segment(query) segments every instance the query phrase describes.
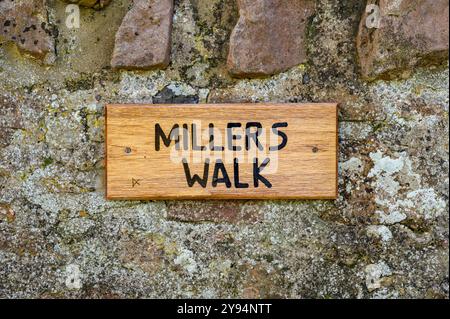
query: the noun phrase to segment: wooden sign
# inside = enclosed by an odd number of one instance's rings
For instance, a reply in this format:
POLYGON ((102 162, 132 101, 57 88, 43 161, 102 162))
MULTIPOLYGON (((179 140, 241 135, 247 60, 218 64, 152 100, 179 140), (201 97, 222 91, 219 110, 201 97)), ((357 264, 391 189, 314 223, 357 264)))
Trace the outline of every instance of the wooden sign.
POLYGON ((337 104, 216 104, 212 105, 108 105, 106 112, 106 195, 108 199, 147 199, 151 200, 174 199, 336 199, 337 193, 337 104))

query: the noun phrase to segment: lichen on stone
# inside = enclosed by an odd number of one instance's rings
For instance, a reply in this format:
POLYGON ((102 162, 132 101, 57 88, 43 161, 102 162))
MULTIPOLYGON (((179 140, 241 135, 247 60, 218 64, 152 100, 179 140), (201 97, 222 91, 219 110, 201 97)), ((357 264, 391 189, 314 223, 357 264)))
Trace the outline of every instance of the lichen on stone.
POLYGON ((304 63, 263 79, 238 79, 231 77, 227 69, 229 37, 239 17, 236 2, 224 0, 175 0, 170 65, 164 70, 113 70, 110 65, 117 31, 131 4, 130 0, 114 0, 101 11, 82 9, 81 30, 71 30, 64 26, 66 4, 61 1, 48 1, 49 22, 58 27, 55 64, 49 67, 20 54, 11 42, 0 45, 0 264, 0 297, 11 298, 448 298, 449 173, 448 112, 449 98, 448 63, 414 68, 395 80, 365 81, 361 76, 355 40, 365 2, 358 0, 317 0, 314 14, 307 22, 306 42, 307 58, 304 63), (104 106, 110 103, 154 103, 327 102, 339 102, 339 192, 337 201, 105 201, 104 106))

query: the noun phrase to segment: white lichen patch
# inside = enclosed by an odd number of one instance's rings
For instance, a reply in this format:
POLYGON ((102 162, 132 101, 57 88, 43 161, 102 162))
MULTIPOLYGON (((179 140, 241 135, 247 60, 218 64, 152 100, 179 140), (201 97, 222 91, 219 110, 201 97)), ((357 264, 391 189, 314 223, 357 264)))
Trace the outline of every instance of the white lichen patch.
POLYGON ((446 203, 444 199, 439 198, 433 189, 429 188, 430 189, 421 189, 407 193, 407 199, 413 201, 413 207, 410 208, 415 208, 417 212, 421 213, 425 220, 428 220, 436 218, 442 215, 446 212, 446 203))
POLYGON ((448 112, 449 98, 449 84, 448 79, 449 73, 448 68, 438 72, 431 72, 425 69, 418 70, 413 77, 404 81, 377 81, 370 87, 371 93, 377 104, 383 107, 383 112, 388 116, 387 119, 400 123, 407 124, 404 119, 398 116, 398 109, 400 105, 408 104, 412 93, 425 100, 430 104, 438 105, 448 112), (422 88, 418 92, 418 87, 422 88))
POLYGON ((406 155, 402 153, 399 158, 395 159, 384 155, 379 151, 370 154, 370 158, 373 160, 374 166, 367 176, 375 179, 373 183, 376 191, 375 202, 381 206, 389 206, 394 196, 396 196, 400 189, 400 183, 397 181, 396 176, 403 168, 405 164, 405 159, 406 155))
POLYGON ((402 222, 403 221, 407 218, 407 215, 403 213, 398 211, 394 211, 387 213, 386 213, 382 211, 377 211, 376 214, 379 218, 379 222, 383 224, 391 225, 402 222))
POLYGON ((427 220, 431 220, 443 215, 446 209, 446 202, 438 196, 434 189, 430 188, 420 188, 421 184, 421 177, 413 171, 411 161, 404 152, 400 153, 398 158, 392 158, 388 156, 384 156, 380 151, 369 154, 375 166, 369 172, 368 177, 374 178, 373 184, 376 190, 375 201, 379 206, 386 208, 376 212, 380 223, 388 225, 399 223, 410 217, 416 218, 418 217, 427 220), (402 185, 403 181, 407 181, 407 186, 402 185))
POLYGON ((185 96, 192 95, 196 95, 197 93, 197 91, 191 86, 184 83, 172 82, 166 87, 172 91, 174 95, 179 96, 183 95, 185 96))
MULTIPOLYGON (((360 158, 353 157, 343 163, 339 163, 339 183, 344 183, 344 177, 348 177, 352 180, 356 179, 358 175, 359 177, 363 173, 364 169, 364 164, 360 158)), ((347 182, 345 185, 345 190, 349 195, 355 188, 359 190, 359 186, 354 187, 354 185, 358 183, 347 182)))
POLYGON ((340 163, 339 167, 341 172, 349 175, 353 173, 362 173, 364 170, 364 165, 360 158, 353 157, 346 162, 340 163))
POLYGON ((122 72, 121 81, 119 87, 119 95, 126 99, 126 103, 152 103, 152 96, 156 95, 161 90, 171 82, 167 79, 165 73, 160 71, 150 71, 145 74, 132 72, 122 72))
POLYGON ((266 79, 243 79, 235 84, 237 85, 218 92, 230 99, 230 98, 238 100, 243 99, 246 101, 257 102, 281 102, 286 101, 286 96, 289 95, 289 91, 291 87, 292 82, 301 82, 305 71, 301 68, 294 68, 285 72, 266 79))
POLYGON ((392 233, 389 228, 383 225, 371 225, 367 227, 367 234, 376 238, 380 239, 384 242, 389 242, 393 237, 392 233))
POLYGON ((373 128, 370 124, 366 123, 345 122, 341 122, 339 125, 339 134, 342 139, 347 140, 363 140, 367 138, 371 132, 372 132, 373 128))
POLYGON ((74 290, 78 290, 81 289, 83 285, 82 282, 82 274, 78 265, 76 264, 68 264, 66 268, 65 275, 66 273, 65 284, 68 289, 74 290))
POLYGON ((374 166, 368 175, 369 177, 380 176, 378 175, 387 176, 391 176, 396 173, 400 172, 404 166, 404 158, 393 159, 389 157, 383 157, 382 152, 378 151, 378 152, 370 154, 370 157, 374 163, 374 166))
POLYGON ((429 188, 427 189, 420 189, 407 193, 406 198, 398 201, 395 206, 404 211, 412 214, 416 214, 422 217, 426 220, 431 220, 443 215, 446 211, 446 203, 443 199, 439 198, 435 191, 429 188))
POLYGON ((174 264, 177 265, 181 266, 184 270, 190 274, 193 274, 197 269, 197 263, 194 258, 194 253, 193 255, 192 251, 186 249, 182 249, 181 253, 174 259, 174 264))
POLYGON ((366 286, 369 292, 382 288, 386 277, 391 276, 392 272, 389 266, 383 261, 379 262, 379 263, 366 266, 365 271, 365 276, 366 286))

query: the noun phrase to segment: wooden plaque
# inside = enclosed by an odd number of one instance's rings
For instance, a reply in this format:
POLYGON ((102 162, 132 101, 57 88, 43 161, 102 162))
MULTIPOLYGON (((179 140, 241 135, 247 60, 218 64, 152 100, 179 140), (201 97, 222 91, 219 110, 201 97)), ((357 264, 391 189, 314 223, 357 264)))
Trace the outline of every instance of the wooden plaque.
POLYGON ((337 195, 337 104, 215 104, 211 105, 108 105, 106 111, 106 197, 110 199, 155 200, 178 199, 335 199, 337 195))

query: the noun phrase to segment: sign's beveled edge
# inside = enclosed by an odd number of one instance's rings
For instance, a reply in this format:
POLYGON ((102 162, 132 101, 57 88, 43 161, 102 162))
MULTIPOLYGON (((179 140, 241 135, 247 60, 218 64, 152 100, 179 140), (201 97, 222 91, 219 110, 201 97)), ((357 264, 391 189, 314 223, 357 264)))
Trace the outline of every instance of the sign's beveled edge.
POLYGON ((337 200, 339 196, 339 155, 340 151, 339 138, 339 132, 340 134, 339 125, 339 103, 335 103, 336 115, 336 151, 335 160, 336 164, 335 175, 335 184, 336 182, 335 191, 335 196, 332 200, 337 200))
POLYGON ((339 103, 327 102, 322 103, 228 103, 206 104, 138 104, 134 103, 126 104, 105 104, 105 175, 104 179, 105 187, 105 199, 109 201, 156 201, 173 200, 188 201, 192 200, 207 201, 220 201, 243 200, 252 200, 259 201, 270 200, 274 201, 293 200, 303 200, 307 201, 314 200, 337 200, 339 193, 339 184, 338 186, 339 171, 339 103), (107 145, 108 137, 108 109, 115 107, 165 107, 202 108, 240 106, 240 105, 259 106, 284 106, 295 107, 314 106, 321 105, 335 108, 336 116, 336 147, 335 160, 336 164, 335 173, 335 194, 332 196, 279 196, 272 198, 262 198, 258 196, 253 197, 249 196, 235 198, 235 195, 229 195, 223 194, 215 197, 201 196, 169 196, 135 197, 131 196, 121 197, 113 197, 108 194, 108 149, 107 145))
POLYGON ((108 192, 108 108, 110 108, 112 104, 106 104, 104 110, 104 115, 105 119, 104 123, 105 129, 104 146, 105 158, 105 162, 104 167, 105 165, 104 172, 104 183, 105 199, 108 200, 113 200, 113 199, 109 197, 108 192))

